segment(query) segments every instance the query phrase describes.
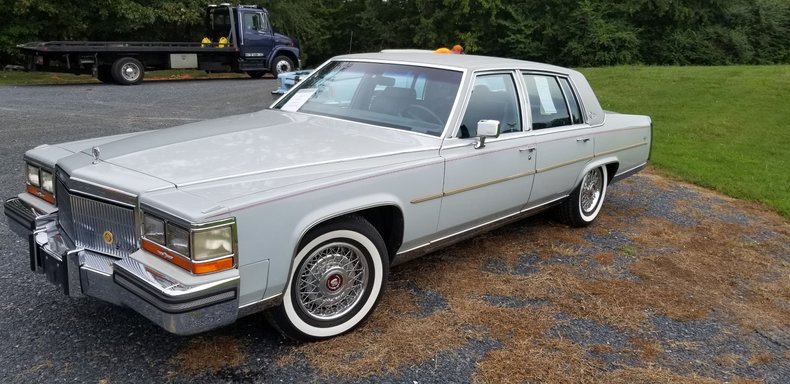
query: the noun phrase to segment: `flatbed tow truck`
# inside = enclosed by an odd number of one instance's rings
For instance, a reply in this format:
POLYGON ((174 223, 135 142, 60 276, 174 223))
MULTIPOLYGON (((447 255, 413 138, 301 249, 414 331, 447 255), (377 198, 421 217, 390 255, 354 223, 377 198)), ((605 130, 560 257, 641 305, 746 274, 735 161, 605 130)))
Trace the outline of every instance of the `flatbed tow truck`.
POLYGON ((293 71, 300 67, 300 50, 296 40, 273 31, 267 9, 253 5, 233 5, 225 4, 207 6, 205 17, 206 31, 203 42, 142 42, 120 41, 58 41, 25 43, 17 46, 25 57, 25 69, 29 71, 60 72, 79 74, 91 74, 103 82, 134 86, 142 81, 146 70, 179 69, 197 69, 209 72, 229 72, 246 73, 253 78, 259 78, 267 73, 278 74, 293 71))

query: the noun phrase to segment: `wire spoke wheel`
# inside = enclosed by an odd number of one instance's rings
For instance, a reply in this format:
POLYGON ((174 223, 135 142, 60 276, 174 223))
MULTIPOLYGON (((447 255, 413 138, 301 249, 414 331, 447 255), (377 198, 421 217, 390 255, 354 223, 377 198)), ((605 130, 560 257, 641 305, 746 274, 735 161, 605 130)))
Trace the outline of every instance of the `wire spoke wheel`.
POLYGON ((288 285, 283 293, 283 304, 268 312, 269 321, 285 336, 300 340, 318 340, 333 337, 352 330, 364 322, 373 311, 384 291, 389 267, 389 259, 386 244, 377 229, 360 215, 349 215, 318 225, 304 236, 294 257, 288 285))
POLYGON ((364 289, 369 278, 369 266, 361 251, 353 245, 341 242, 328 244, 318 249, 305 259, 298 272, 298 279, 296 283, 299 306, 307 315, 316 320, 326 321, 342 317, 358 304, 363 295, 364 289))
POLYGON ((602 194, 603 179, 600 167, 586 173, 581 185, 582 185, 580 193, 580 207, 583 212, 588 214, 594 210, 597 206, 602 194))
POLYGON ((605 198, 608 182, 608 175, 607 166, 600 166, 586 172, 581 181, 571 193, 570 195, 557 209, 558 218, 566 224, 576 227, 584 227, 590 225, 597 217, 601 209, 605 198))

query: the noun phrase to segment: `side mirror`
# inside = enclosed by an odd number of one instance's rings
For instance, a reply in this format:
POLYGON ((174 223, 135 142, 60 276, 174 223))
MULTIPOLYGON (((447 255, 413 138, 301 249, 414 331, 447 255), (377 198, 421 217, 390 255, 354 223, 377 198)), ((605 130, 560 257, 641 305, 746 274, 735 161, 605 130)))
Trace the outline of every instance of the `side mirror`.
POLYGON ((485 139, 489 137, 495 138, 499 136, 500 132, 500 122, 497 120, 480 120, 477 124, 477 132, 478 140, 475 145, 475 149, 479 149, 485 147, 485 139))

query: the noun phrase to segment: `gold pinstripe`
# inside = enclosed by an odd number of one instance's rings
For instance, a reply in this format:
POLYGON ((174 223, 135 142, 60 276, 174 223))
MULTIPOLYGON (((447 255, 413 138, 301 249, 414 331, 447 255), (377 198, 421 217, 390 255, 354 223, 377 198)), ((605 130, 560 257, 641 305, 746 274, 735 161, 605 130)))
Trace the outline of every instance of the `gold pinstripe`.
POLYGON ((469 191, 496 184, 547 171, 594 158, 596 156, 601 156, 649 144, 645 142, 638 143, 597 153, 595 156, 586 156, 541 168, 534 171, 530 171, 488 181, 456 189, 446 192, 433 194, 417 198, 411 200, 411 204, 417 204, 428 201, 469 191))
POLYGON ((613 153, 624 150, 635 148, 641 146, 649 144, 646 140, 645 142, 638 143, 622 147, 609 150, 597 153, 596 155, 599 156, 607 155, 613 153))
POLYGON ((529 171, 527 172, 521 173, 476 184, 453 190, 447 192, 439 193, 417 198, 411 200, 412 205, 436 199, 461 193, 504 182, 535 174, 535 171, 529 171))

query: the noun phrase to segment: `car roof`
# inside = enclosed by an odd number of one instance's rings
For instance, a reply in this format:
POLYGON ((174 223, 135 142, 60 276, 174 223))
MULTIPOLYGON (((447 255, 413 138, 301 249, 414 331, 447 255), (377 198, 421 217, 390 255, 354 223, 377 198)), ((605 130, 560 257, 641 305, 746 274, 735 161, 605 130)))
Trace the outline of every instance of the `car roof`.
POLYGON ((506 69, 517 69, 553 72, 567 74, 575 71, 570 69, 542 63, 495 57, 461 54, 441 54, 428 50, 406 49, 393 49, 372 53, 349 54, 334 57, 333 60, 368 60, 409 63, 433 66, 449 67, 474 71, 481 70, 506 69))

